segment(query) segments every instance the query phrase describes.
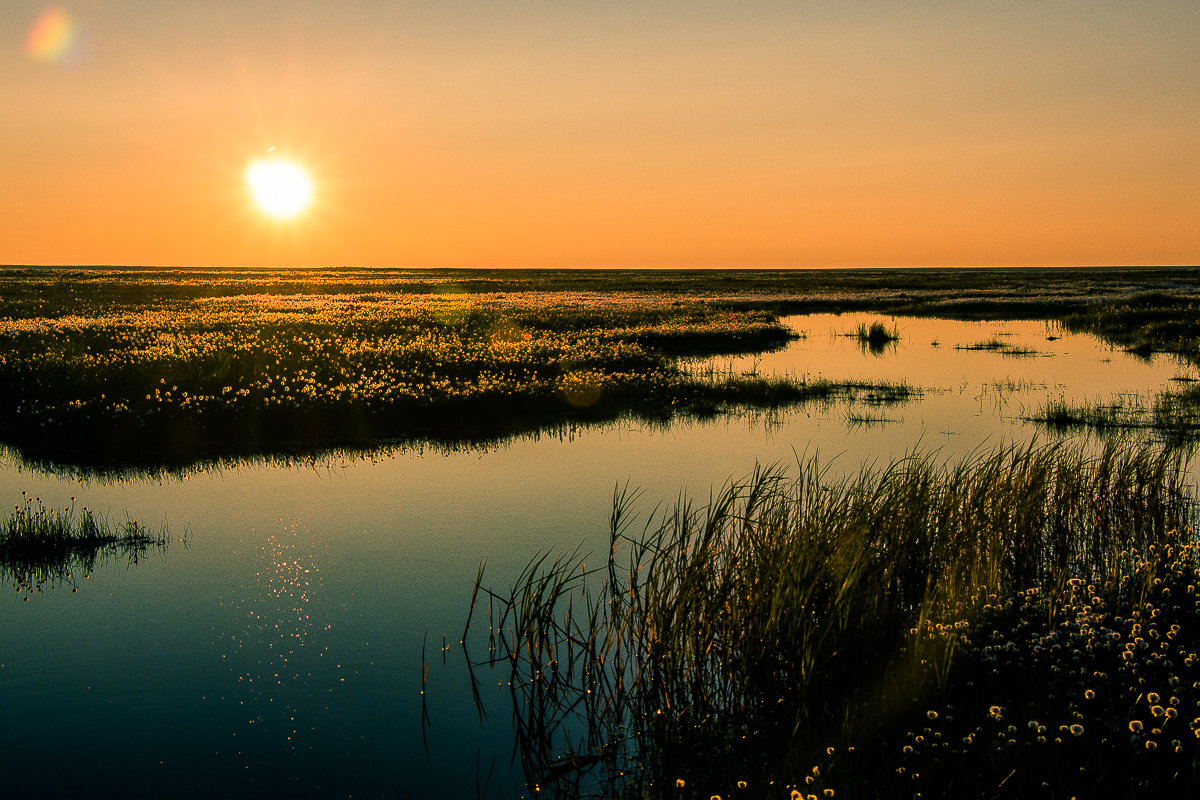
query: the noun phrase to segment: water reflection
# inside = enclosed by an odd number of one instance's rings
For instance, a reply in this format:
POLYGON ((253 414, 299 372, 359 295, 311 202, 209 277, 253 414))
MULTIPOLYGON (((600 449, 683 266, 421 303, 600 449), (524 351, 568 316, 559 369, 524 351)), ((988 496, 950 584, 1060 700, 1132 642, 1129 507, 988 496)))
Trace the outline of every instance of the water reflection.
POLYGON ((294 754, 313 748, 312 734, 317 731, 315 713, 329 710, 334 694, 345 681, 341 664, 330 654, 333 624, 327 621, 327 605, 314 535, 297 524, 280 524, 278 531, 269 535, 250 555, 256 561, 253 584, 240 587, 239 596, 224 601, 235 607, 246 627, 221 634, 228 646, 220 655, 233 674, 232 700, 244 709, 245 731, 261 742, 294 754))
MULTIPOLYGON (((230 455, 197 457, 179 461, 162 461, 137 464, 96 461, 63 460, 30 453, 0 441, 0 462, 10 463, 13 470, 41 476, 57 476, 82 482, 117 485, 139 482, 185 481, 200 475, 236 474, 244 469, 313 470, 346 469, 361 465, 386 463, 396 458, 450 457, 466 453, 481 455, 506 449, 515 443, 547 441, 571 442, 583 431, 619 429, 626 424, 624 420, 599 420, 591 422, 564 422, 488 435, 471 435, 468 431, 449 432, 441 436, 385 437, 355 446, 291 446, 230 455)), ((648 428, 668 429, 673 421, 661 419, 646 419, 639 422, 648 428)))
POLYGON ((998 437, 1032 419, 1049 402, 1132 404, 1138 397, 1142 406, 1153 406, 1153 399, 1173 381, 1192 381, 1198 376, 1196 368, 1173 356, 1154 355, 1147 358, 1114 347, 1091 335, 1070 333, 1051 321, 959 321, 897 316, 884 319, 867 314, 823 314, 791 317, 785 320, 803 335, 783 351, 751 357, 709 359, 711 368, 797 378, 905 382, 923 392, 920 402, 889 409, 882 415, 851 407, 845 417, 849 430, 860 430, 890 419, 904 423, 895 427, 897 439, 910 439, 914 429, 969 438, 998 437), (870 347, 871 331, 883 347, 870 347))

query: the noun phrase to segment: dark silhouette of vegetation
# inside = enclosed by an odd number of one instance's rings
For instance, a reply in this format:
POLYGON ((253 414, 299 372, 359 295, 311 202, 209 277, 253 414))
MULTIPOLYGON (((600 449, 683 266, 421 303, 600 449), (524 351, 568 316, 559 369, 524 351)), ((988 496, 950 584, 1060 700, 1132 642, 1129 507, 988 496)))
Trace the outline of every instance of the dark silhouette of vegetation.
POLYGON ((860 347, 874 355, 881 355, 890 347, 894 347, 900 336, 895 326, 889 329, 883 322, 872 322, 869 326, 865 323, 860 323, 852 335, 856 340, 860 347))
POLYGON ((988 797, 1066 796, 1117 788, 1122 797, 1188 793, 1200 778, 1200 631, 1191 621, 1200 608, 1200 555, 1192 532, 1197 506, 1186 488, 1186 463, 1178 451, 1111 441, 1097 454, 1062 445, 1006 448, 942 468, 932 456, 919 454, 848 480, 830 481, 815 459, 800 465, 796 478, 768 468, 716 495, 705 508, 683 502, 639 533, 629 514, 634 493, 616 493, 608 556, 546 554, 533 561, 508 591, 477 583, 465 644, 473 669, 497 668, 510 689, 519 756, 531 791, 549 797, 739 797, 881 796, 988 797))

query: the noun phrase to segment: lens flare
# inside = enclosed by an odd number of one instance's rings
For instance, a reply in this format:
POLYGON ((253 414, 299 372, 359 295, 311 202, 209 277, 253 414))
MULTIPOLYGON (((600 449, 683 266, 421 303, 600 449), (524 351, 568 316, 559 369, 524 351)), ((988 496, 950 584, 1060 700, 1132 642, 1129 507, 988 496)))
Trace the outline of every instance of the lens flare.
POLYGON ((65 10, 57 6, 50 6, 37 18, 29 30, 26 39, 26 52, 33 59, 42 62, 51 63, 60 61, 71 52, 77 38, 74 22, 65 10))

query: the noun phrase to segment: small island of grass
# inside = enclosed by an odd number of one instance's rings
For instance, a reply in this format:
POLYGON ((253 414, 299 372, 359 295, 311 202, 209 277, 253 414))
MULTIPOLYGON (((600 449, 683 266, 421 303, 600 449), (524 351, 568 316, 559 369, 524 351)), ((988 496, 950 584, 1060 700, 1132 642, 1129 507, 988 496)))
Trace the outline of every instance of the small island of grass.
POLYGON ((149 549, 164 550, 169 542, 166 532, 152 531, 136 520, 127 520, 114 528, 86 507, 77 510, 74 506, 62 510, 47 508, 39 499, 22 492, 22 503, 14 504, 12 513, 0 526, 0 578, 10 582, 28 597, 35 593, 41 593, 47 585, 67 584, 75 588, 77 579, 89 577, 99 561, 105 558, 118 557, 134 564, 149 549))

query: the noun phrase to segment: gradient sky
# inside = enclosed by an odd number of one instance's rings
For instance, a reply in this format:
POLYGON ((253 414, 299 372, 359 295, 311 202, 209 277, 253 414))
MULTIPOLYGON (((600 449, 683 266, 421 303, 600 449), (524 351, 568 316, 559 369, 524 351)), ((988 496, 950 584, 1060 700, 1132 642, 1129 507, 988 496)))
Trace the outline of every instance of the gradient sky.
POLYGON ((54 4, 4 0, 0 29, 0 263, 50 264, 735 267, 1200 264, 1200 3, 1195 0, 949 2, 594 2, 341 0, 334 2, 95 0, 54 4), (272 147, 310 169, 317 200, 302 217, 271 222, 250 203, 243 176, 248 164, 272 147))

